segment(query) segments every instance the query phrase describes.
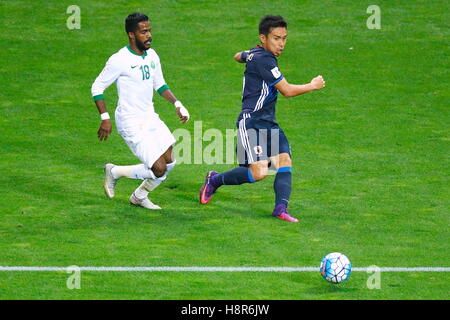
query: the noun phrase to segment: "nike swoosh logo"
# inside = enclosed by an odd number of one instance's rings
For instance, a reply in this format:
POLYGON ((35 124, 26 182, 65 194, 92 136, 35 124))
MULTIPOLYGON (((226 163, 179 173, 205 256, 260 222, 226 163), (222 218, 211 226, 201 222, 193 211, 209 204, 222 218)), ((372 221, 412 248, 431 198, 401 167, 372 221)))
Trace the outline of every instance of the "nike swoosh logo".
POLYGON ((136 66, 131 66, 131 68, 134 68, 138 66, 139 65, 134 65, 136 66))

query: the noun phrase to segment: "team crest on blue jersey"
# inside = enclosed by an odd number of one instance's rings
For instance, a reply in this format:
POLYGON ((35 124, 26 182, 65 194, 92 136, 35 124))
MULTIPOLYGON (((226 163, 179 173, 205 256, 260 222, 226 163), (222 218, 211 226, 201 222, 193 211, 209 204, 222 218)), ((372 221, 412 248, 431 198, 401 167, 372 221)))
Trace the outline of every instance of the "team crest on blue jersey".
POLYGON ((254 151, 257 156, 261 156, 263 154, 263 150, 261 146, 255 146, 254 149, 254 151))

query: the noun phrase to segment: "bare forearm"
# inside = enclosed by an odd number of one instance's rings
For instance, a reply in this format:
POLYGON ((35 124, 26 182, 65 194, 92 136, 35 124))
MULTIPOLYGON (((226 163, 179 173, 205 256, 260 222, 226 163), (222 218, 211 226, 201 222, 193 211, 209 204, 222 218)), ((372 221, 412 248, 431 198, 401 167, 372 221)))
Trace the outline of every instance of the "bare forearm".
POLYGON ((306 84, 297 85, 288 83, 285 77, 274 86, 287 98, 297 96, 312 91, 321 89, 325 86, 325 82, 321 76, 318 76, 312 79, 310 83, 306 84))
POLYGON ((107 112, 106 104, 104 99, 100 99, 95 101, 96 106, 100 115, 101 115, 101 121, 99 129, 97 133, 98 137, 100 141, 106 141, 112 130, 112 124, 108 113, 107 112))
POLYGON ((174 103, 178 100, 177 99, 171 91, 172 90, 168 89, 163 92, 162 92, 161 96, 173 104, 174 103))
POLYGON ((162 98, 163 97, 170 102, 174 104, 176 112, 179 117, 180 122, 184 123, 189 120, 190 115, 188 111, 183 105, 174 95, 169 88, 161 93, 162 98))
POLYGON ((307 93, 316 89, 309 83, 310 84, 306 84, 298 85, 290 84, 285 94, 285 97, 290 98, 288 97, 293 97, 307 93))
POLYGON ((99 114, 102 114, 108 111, 107 110, 106 104, 104 99, 100 99, 102 100, 95 101, 96 106, 99 112, 99 114))

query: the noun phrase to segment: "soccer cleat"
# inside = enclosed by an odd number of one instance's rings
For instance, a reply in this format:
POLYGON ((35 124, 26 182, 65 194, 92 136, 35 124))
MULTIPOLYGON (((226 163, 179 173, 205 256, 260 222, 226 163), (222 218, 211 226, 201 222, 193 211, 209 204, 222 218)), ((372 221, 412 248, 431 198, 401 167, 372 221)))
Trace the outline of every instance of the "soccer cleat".
POLYGON ((106 196, 110 199, 114 197, 115 193, 115 186, 118 179, 114 178, 111 171, 115 166, 114 164, 109 163, 105 165, 104 170, 105 174, 104 185, 104 189, 106 196))
POLYGON ((280 204, 276 206, 272 214, 272 216, 273 216, 282 220, 283 220, 290 222, 294 222, 295 223, 299 221, 299 220, 293 217, 287 212, 287 208, 285 205, 281 204, 280 204))
POLYGON ((162 208, 157 205, 153 204, 147 197, 143 199, 140 199, 135 196, 134 191, 133 193, 129 199, 130 203, 136 206, 140 206, 151 210, 158 210, 162 208))
POLYGON ((200 202, 201 204, 205 204, 209 203, 213 195, 217 189, 216 187, 212 186, 211 182, 211 178, 215 175, 219 173, 215 171, 209 171, 206 177, 205 182, 200 191, 200 202))
POLYGON ((286 212, 285 212, 280 215, 276 216, 278 218, 282 220, 288 221, 289 222, 293 222, 295 223, 299 221, 299 220, 293 217, 289 214, 286 212))

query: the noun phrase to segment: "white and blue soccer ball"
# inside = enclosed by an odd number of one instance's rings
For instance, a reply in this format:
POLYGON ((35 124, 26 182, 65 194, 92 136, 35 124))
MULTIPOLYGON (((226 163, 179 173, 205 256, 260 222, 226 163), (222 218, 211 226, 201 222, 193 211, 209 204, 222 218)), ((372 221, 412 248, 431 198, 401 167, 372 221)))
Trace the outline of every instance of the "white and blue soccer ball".
POLYGON ((352 267, 350 261, 344 254, 336 252, 327 254, 322 260, 320 267, 320 272, 323 278, 328 281, 334 283, 340 283, 348 279, 351 273, 351 269, 352 267))

